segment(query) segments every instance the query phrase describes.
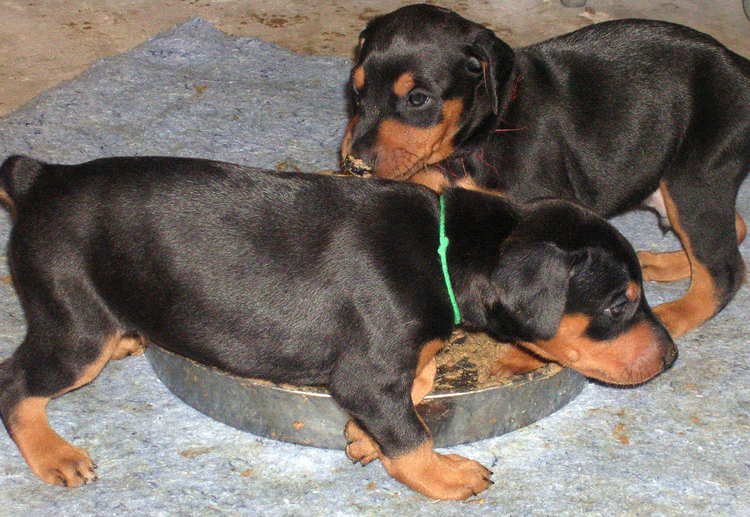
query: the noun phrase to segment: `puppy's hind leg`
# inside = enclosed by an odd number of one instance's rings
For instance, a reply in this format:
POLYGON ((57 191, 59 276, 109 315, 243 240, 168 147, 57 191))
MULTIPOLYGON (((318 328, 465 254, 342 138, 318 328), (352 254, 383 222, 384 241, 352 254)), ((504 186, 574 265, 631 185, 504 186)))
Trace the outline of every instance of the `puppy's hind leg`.
MULTIPOLYGON (((11 357, 0 366, 0 416, 6 428, 33 472, 47 483, 65 486, 78 486, 95 479, 95 466, 86 452, 69 444, 50 428, 45 408, 51 399, 90 383, 113 356, 123 356, 135 348, 127 340, 122 344, 123 334, 111 313, 82 275, 54 266, 65 261, 38 260, 29 249, 9 255, 15 286, 24 309, 28 325, 26 337, 11 357)), ((18 250, 11 246, 11 252, 18 250)))
MULTIPOLYGON (((682 251, 664 252, 659 253, 646 251, 638 251, 638 257, 642 268, 644 280, 648 281, 665 282, 674 282, 685 278, 689 278, 691 274, 691 268, 690 261, 686 252, 682 251)), ((741 244, 745 239, 747 232, 747 227, 741 215, 735 211, 735 229, 737 244, 741 244)))
POLYGON ((95 340, 81 339, 72 340, 39 341, 42 337, 31 331, 11 359, 0 364, 0 414, 6 428, 32 471, 44 481, 52 484, 64 486, 79 486, 96 478, 94 463, 86 452, 68 443, 49 426, 46 411, 46 407, 51 398, 56 397, 85 385, 96 377, 118 348, 121 337, 118 332, 95 340))
POLYGON ((663 181, 660 187, 672 227, 680 240, 690 265, 691 283, 686 294, 682 298, 656 306, 654 311, 673 337, 678 337, 695 328, 715 315, 732 299, 744 280, 745 266, 737 246, 737 240, 745 231, 744 224, 732 207, 737 193, 729 188, 717 189, 724 196, 703 197, 700 188, 680 176, 670 181, 663 181), (700 212, 692 204, 696 199, 702 200, 700 212))

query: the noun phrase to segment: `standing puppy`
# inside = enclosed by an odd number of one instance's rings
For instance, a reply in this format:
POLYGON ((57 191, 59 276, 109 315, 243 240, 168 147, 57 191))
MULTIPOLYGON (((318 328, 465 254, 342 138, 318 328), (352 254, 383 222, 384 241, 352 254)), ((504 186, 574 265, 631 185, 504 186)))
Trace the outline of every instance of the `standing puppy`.
POLYGON ((578 201, 606 218, 645 205, 658 210, 663 227, 672 227, 685 251, 665 254, 642 253, 640 257, 646 280, 671 281, 690 276, 691 285, 685 297, 654 308, 673 336, 682 335, 713 316, 731 300, 744 279, 744 265, 736 244, 745 236, 745 224, 735 211, 736 192, 750 169, 750 61, 730 51, 709 36, 676 24, 641 20, 623 20, 597 24, 557 38, 514 50, 485 28, 443 8, 423 4, 408 6, 371 21, 361 35, 358 61, 352 72, 353 112, 342 146, 344 165, 350 172, 422 183, 438 191, 450 185, 498 193, 521 201, 549 195, 578 201))
POLYGON ((33 472, 49 483, 76 487, 95 478, 94 465, 86 452, 67 443, 48 426, 45 408, 49 400, 92 381, 109 360, 140 351, 145 341, 237 375, 303 385, 326 385, 334 399, 357 420, 347 427, 349 457, 364 463, 378 457, 392 476, 421 493, 439 499, 462 499, 486 489, 490 471, 468 458, 434 453, 430 434, 414 408, 431 389, 436 367, 434 358, 457 323, 522 344, 540 355, 612 384, 641 384, 672 364, 677 354, 669 335, 653 315, 644 296, 635 252, 615 229, 589 211, 565 202, 547 200, 522 209, 501 198, 459 189, 449 190, 442 199, 421 186, 385 181, 366 181, 309 174, 275 173, 209 161, 173 158, 110 158, 73 166, 49 164, 14 156, 3 164, 0 177, 15 217, 7 257, 28 325, 27 336, 11 358, 0 364, 0 416, 33 472))

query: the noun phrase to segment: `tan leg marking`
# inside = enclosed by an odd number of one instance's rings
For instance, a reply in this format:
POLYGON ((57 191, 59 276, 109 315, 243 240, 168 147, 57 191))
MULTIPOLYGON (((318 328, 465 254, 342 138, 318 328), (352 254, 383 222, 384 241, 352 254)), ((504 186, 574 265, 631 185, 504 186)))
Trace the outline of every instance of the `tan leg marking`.
MULTIPOLYGON (((347 424, 345 432, 348 439, 354 442, 347 447, 347 455, 352 459, 366 464, 375 459, 381 459, 386 471, 398 481, 427 496, 438 499, 462 500, 477 494, 489 487, 491 472, 477 462, 457 455, 441 455, 434 452, 432 439, 428 439, 420 446, 408 453, 392 458, 383 455, 375 442, 352 420, 347 424), (364 463, 360 458, 352 458, 354 452, 363 454, 364 463)), ((425 344, 420 352, 412 392, 412 402, 417 404, 431 391, 437 367, 434 355, 444 346, 444 340, 434 340, 425 344)))
POLYGON ((20 451, 32 471, 45 482, 55 485, 73 487, 82 485, 96 479, 95 466, 85 451, 69 444, 50 428, 45 411, 49 398, 32 397, 25 399, 18 404, 11 418, 10 432, 20 451))
POLYGON ((414 380, 412 386, 412 401, 415 407, 421 403, 425 396, 431 392, 433 388, 435 376, 437 372, 437 364, 434 356, 445 346, 445 341, 441 339, 437 339, 427 342, 420 351, 414 380))
POLYGON ((684 251, 678 251, 657 253, 646 251, 639 251, 637 255, 642 269, 643 279, 647 281, 666 282, 673 282, 690 277, 691 272, 688 258, 684 251))
MULTIPOLYGON (((437 364, 434 356, 446 343, 442 340, 433 340, 424 345, 420 353, 411 392, 412 403, 416 406, 432 391, 435 376, 437 372, 437 364)), ((358 425, 352 418, 347 422, 344 432, 348 444, 345 450, 347 457, 354 462, 360 462, 363 466, 381 457, 381 451, 375 440, 358 425)))
POLYGON ((17 217, 16 208, 15 203, 8 193, 4 190, 0 188, 0 202, 9 212, 14 221, 17 217))
POLYGON ((124 336, 116 342, 116 347, 111 356, 111 360, 119 360, 131 355, 140 355, 144 353, 145 349, 145 340, 139 336, 124 336))
POLYGON ((697 327, 714 315, 719 304, 713 277, 705 266, 695 257, 690 239, 680 224, 679 214, 666 185, 663 181, 660 188, 665 204, 670 222, 681 242, 689 260, 691 272, 691 283, 687 293, 680 299, 665 303, 655 307, 654 311, 670 333, 673 338, 678 337, 697 327))
POLYGON ((738 212, 735 212, 735 227, 738 245, 742 243, 746 237, 747 233, 747 228, 743 218, 738 212))
POLYGON ((101 351, 99 357, 85 368, 73 384, 53 396, 58 397, 70 391, 72 391, 89 383, 97 377, 109 360, 112 359, 113 355, 118 349, 119 344, 122 340, 122 334, 116 334, 105 341, 101 351))
MULTIPOLYGON (((58 435, 49 425, 46 413, 46 406, 51 398, 39 397, 30 397, 22 400, 17 404, 9 418, 9 432, 32 471, 44 481, 56 485, 72 487, 83 485, 96 478, 94 463, 86 452, 70 444, 58 435)), ((106 341, 98 358, 83 371, 73 384, 55 395, 60 396, 93 381, 116 352, 132 349, 134 339, 129 337, 122 339, 119 333, 106 341), (125 345, 119 345, 125 340, 125 345)))
POLYGON ((423 444, 407 454, 393 458, 383 456, 381 460, 387 472, 397 480, 424 495, 437 499, 462 500, 477 494, 488 488, 492 482, 490 478, 492 473, 478 462, 454 454, 446 455, 437 454, 433 449, 433 441, 429 438, 423 444))
MULTIPOLYGON (((677 251, 661 253, 657 253, 646 251, 639 251, 638 256, 642 268, 644 280, 648 281, 665 282, 672 282, 687 278, 691 276, 690 262, 687 255, 684 251, 677 251)), ((741 215, 735 212, 735 226, 737 242, 740 245, 744 240, 747 233, 747 228, 741 215)))
POLYGON ((382 453, 378 445, 372 437, 358 425, 354 419, 350 419, 345 426, 344 433, 346 439, 348 443, 345 449, 346 456, 354 463, 359 463, 364 466, 381 457, 382 453))

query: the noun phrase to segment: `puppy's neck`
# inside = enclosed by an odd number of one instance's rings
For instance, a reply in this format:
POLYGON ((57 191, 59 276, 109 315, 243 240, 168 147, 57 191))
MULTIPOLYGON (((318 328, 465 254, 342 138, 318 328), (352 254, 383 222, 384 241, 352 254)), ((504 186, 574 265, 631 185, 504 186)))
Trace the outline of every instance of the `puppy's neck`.
POLYGON ((511 234, 518 224, 521 214, 517 207, 511 202, 498 196, 456 188, 450 188, 444 191, 446 210, 445 231, 450 243, 447 252, 447 260, 457 302, 465 323, 471 325, 476 323, 484 309, 474 305, 477 298, 477 290, 490 288, 490 277, 497 264, 500 245, 511 234))

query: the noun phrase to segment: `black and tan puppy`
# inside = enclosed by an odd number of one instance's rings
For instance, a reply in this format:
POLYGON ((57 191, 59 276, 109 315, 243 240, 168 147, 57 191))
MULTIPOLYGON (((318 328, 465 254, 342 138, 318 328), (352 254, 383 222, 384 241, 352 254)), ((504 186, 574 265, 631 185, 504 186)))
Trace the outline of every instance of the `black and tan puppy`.
POLYGON ((421 183, 437 190, 453 185, 499 193, 524 202, 544 195, 575 200, 607 218, 646 204, 660 212, 662 225, 674 229, 685 252, 640 254, 646 280, 669 281, 691 276, 691 285, 685 297, 654 308, 674 338, 694 328, 720 311, 733 297, 744 278, 744 265, 736 244, 745 236, 745 224, 735 212, 736 192, 750 169, 750 61, 732 52, 707 35, 677 24, 640 20, 622 20, 593 25, 564 36, 514 50, 487 29, 448 10, 430 5, 411 5, 371 21, 362 34, 358 60, 352 72, 353 114, 341 148, 345 166, 352 172, 421 183))
MULTIPOLYGON (((438 252, 440 212, 438 196, 422 186, 382 180, 367 181, 308 174, 276 173, 203 160, 171 158, 109 158, 72 166, 45 164, 29 158, 11 157, 3 164, 0 174, 14 217, 7 258, 28 325, 26 338, 10 359, 0 364, 0 412, 6 427, 33 471, 46 482, 74 487, 94 478, 94 465, 86 453, 63 440, 48 426, 45 408, 49 400, 92 381, 109 360, 138 352, 145 341, 238 375, 304 385, 324 385, 357 423, 348 425, 349 457, 365 462, 379 456, 390 475, 426 496, 459 500, 488 488, 490 472, 473 460, 433 453, 431 436, 413 407, 430 391, 436 368, 434 356, 454 328, 454 313, 438 252)), ((642 293, 639 267, 634 251, 613 227, 589 211, 561 201, 545 201, 521 208, 499 197, 453 188, 443 195, 449 274, 464 326, 523 344, 534 352, 612 384, 636 384, 648 380, 673 362, 677 353, 667 332, 653 315, 642 293)))

